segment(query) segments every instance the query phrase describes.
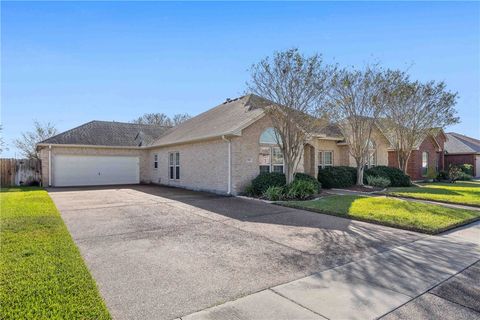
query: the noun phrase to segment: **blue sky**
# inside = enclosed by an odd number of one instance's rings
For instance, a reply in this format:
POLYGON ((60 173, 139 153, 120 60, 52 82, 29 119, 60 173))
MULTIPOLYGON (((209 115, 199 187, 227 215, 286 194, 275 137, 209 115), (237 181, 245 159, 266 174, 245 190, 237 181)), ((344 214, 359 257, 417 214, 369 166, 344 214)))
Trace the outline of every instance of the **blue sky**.
POLYGON ((195 115, 224 101, 242 94, 249 76, 248 68, 253 63, 277 50, 297 47, 307 54, 322 53, 326 61, 348 66, 361 66, 374 60, 392 68, 408 68, 413 78, 424 80, 445 80, 450 90, 459 92, 460 98, 457 107, 462 123, 448 129, 480 138, 480 3, 433 3, 429 2, 385 3, 298 3, 248 2, 244 3, 76 2, 1 2, 1 74, 2 78, 1 115, 5 139, 11 149, 5 155, 14 156, 16 151, 10 142, 24 131, 30 129, 34 119, 44 122, 52 121, 60 132, 94 119, 101 120, 129 121, 147 112, 163 112, 169 115, 186 112, 195 115))

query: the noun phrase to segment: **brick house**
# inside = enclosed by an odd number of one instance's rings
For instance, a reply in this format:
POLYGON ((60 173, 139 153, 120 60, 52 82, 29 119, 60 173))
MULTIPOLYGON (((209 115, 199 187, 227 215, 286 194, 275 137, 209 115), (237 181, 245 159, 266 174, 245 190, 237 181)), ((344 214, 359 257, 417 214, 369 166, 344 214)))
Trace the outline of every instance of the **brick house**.
POLYGON ((480 177, 480 140, 456 133, 451 132, 446 134, 448 139, 445 145, 445 162, 447 167, 451 164, 459 165, 468 164, 473 165, 473 177, 480 177))
MULTIPOLYGON (((283 156, 273 137, 273 127, 263 108, 272 103, 260 97, 250 94, 223 103, 173 128, 115 122, 93 121, 67 131, 41 142, 37 146, 42 162, 42 183, 47 186, 67 186, 154 183, 226 194, 239 194, 251 180, 261 172, 284 172, 283 156)), ((305 149, 297 171, 316 176, 319 168, 338 165, 355 166, 354 159, 349 155, 348 148, 340 131, 335 125, 329 125, 313 133, 310 140, 305 142, 305 149)), ((443 167, 443 136, 427 137, 414 153, 409 169, 413 179, 421 178, 422 153, 428 152, 427 165, 437 165, 443 167)), ((370 142, 371 152, 367 165, 395 165, 388 140, 381 130, 375 128, 370 142)))

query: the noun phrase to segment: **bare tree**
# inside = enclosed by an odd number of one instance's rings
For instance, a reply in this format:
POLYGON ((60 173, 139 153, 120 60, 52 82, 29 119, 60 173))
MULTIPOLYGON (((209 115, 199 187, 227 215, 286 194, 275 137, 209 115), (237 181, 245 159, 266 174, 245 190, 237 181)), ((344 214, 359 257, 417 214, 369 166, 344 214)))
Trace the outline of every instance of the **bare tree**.
POLYGON ((183 114, 175 114, 172 119, 173 125, 176 126, 190 119, 192 117, 189 114, 185 113, 183 114))
POLYGON ((330 74, 330 67, 324 66, 321 56, 317 55, 306 57, 295 48, 281 52, 275 52, 272 58, 267 57, 251 67, 251 79, 247 84, 247 88, 251 92, 269 100, 273 103, 264 109, 270 118, 273 126, 276 130, 276 140, 284 156, 285 172, 287 183, 291 183, 304 150, 304 145, 313 130, 318 124, 315 112, 319 110, 318 106, 326 91, 327 80, 330 74))
POLYGON ((133 123, 142 124, 146 124, 164 126, 170 127, 175 126, 189 119, 191 116, 187 114, 175 114, 172 119, 163 113, 147 113, 132 121, 133 123))
POLYGON ((410 81, 409 77, 403 72, 396 71, 395 81, 390 83, 387 107, 386 110, 386 122, 383 128, 392 144, 396 152, 398 167, 406 173, 408 161, 412 152, 427 136, 437 134, 439 129, 460 122, 456 114, 455 106, 458 94, 446 91, 446 84, 443 82, 437 82, 431 81, 424 83, 417 81, 410 81))
POLYGON ((357 170, 357 185, 363 185, 364 170, 369 156, 371 135, 376 122, 384 109, 385 100, 384 96, 385 76, 387 73, 377 66, 368 66, 362 70, 344 69, 338 70, 333 78, 327 101, 323 106, 329 113, 330 119, 338 125, 348 145, 350 155, 355 159, 357 170))
POLYGON ((5 150, 9 151, 8 150, 8 148, 6 147, 5 140, 4 142, 2 131, 3 133, 3 127, 4 126, 0 125, 0 154, 5 150))
POLYGON ((36 150, 36 145, 40 142, 53 136, 57 134, 58 132, 54 125, 49 122, 43 124, 37 121, 34 121, 34 127, 33 131, 26 132, 22 133, 21 138, 14 140, 14 145, 20 152, 23 157, 30 159, 40 159, 36 150))

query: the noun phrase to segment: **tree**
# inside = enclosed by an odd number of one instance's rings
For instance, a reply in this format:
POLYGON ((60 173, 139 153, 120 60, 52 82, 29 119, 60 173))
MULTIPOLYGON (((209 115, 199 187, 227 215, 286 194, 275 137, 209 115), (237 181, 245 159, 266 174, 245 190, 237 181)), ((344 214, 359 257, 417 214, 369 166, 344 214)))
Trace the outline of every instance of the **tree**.
POLYGON ((172 119, 163 113, 147 113, 132 121, 133 123, 142 124, 146 124, 164 126, 170 127, 178 125, 183 122, 191 118, 190 114, 175 114, 172 119))
POLYGON ((385 114, 386 116, 386 124, 383 129, 391 142, 393 148, 396 152, 398 167, 406 173, 408 161, 412 152, 427 136, 431 135, 435 136, 438 133, 439 129, 452 124, 458 123, 459 119, 456 115, 455 105, 457 98, 457 93, 453 93, 446 90, 446 84, 443 82, 437 82, 431 81, 424 83, 417 81, 410 81, 409 77, 403 72, 396 71, 395 80, 389 84, 388 95, 388 101, 385 114))
POLYGON ((385 93, 384 88, 386 81, 386 72, 376 66, 367 66, 364 70, 344 69, 337 70, 336 75, 332 78, 331 87, 328 93, 328 98, 326 102, 323 106, 324 110, 328 113, 331 120, 338 125, 348 145, 350 155, 355 159, 357 170, 357 185, 363 185, 364 170, 371 150, 371 135, 376 122, 384 109, 385 99, 384 97, 385 93))
POLYGON ((36 150, 36 145, 40 142, 49 138, 57 134, 58 132, 54 125, 49 122, 43 124, 37 121, 34 121, 34 127, 33 131, 26 132, 22 133, 21 138, 15 140, 14 143, 16 147, 20 152, 23 157, 31 159, 39 159, 39 156, 36 150))
POLYGON ((318 122, 315 116, 320 102, 326 91, 327 80, 330 74, 330 67, 324 66, 322 58, 316 54, 307 58, 295 48, 281 52, 275 52, 272 58, 267 57, 251 67, 251 78, 247 85, 249 91, 273 102, 264 108, 271 121, 276 133, 276 140, 283 154, 286 182, 291 183, 304 150, 304 146, 314 128, 318 126, 318 122))
POLYGON ((7 148, 3 138, 3 134, 1 134, 3 130, 3 128, 1 124, 0 126, 0 155, 4 150, 8 150, 8 148, 7 148))

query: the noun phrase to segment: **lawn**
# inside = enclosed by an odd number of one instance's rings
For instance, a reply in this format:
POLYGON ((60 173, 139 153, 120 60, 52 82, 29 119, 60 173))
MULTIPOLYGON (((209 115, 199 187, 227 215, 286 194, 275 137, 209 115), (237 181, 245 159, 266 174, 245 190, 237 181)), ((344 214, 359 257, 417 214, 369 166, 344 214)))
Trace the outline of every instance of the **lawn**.
POLYGON ((383 197, 371 197, 347 195, 336 195, 326 197, 318 200, 277 202, 278 204, 347 218, 365 221, 399 228, 433 234, 440 232, 465 223, 473 221, 480 218, 480 211, 476 211, 448 208, 438 205, 434 205, 396 199, 383 197))
POLYGON ((418 186, 402 188, 389 188, 386 193, 390 195, 408 197, 420 199, 431 200, 451 203, 480 206, 480 182, 476 181, 470 182, 444 183, 426 183, 418 184, 418 186))
POLYGON ((1 239, 0 276, 0 283, 1 319, 110 319, 110 315, 84 262, 55 206, 46 191, 40 188, 12 188, 0 190, 0 235, 1 239))

